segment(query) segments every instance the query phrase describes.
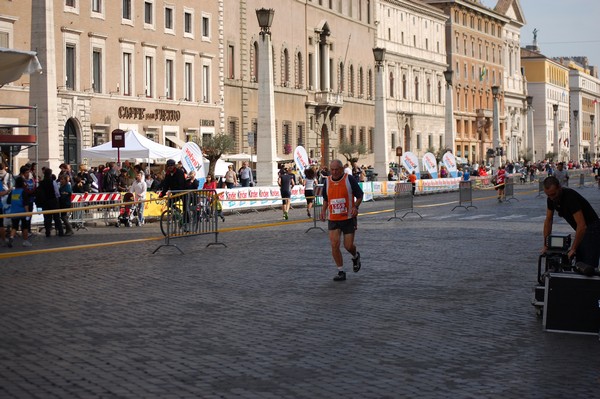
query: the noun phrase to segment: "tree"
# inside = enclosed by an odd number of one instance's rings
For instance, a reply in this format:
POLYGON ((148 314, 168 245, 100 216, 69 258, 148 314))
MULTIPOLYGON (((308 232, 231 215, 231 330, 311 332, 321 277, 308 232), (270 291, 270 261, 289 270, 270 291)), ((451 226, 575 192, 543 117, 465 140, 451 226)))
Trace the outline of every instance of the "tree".
POLYGON ((235 148, 235 142, 231 135, 218 134, 210 137, 209 139, 205 139, 201 142, 199 138, 194 138, 194 142, 200 146, 204 157, 209 160, 209 169, 208 173, 214 174, 215 167, 222 154, 230 152, 235 148))
POLYGON ((350 164, 353 164, 357 162, 360 155, 366 154, 366 148, 364 144, 354 144, 347 142, 341 142, 338 146, 338 150, 339 154, 343 155, 350 164))
POLYGON ((534 161, 533 156, 533 151, 531 147, 528 147, 528 148, 524 150, 520 150, 519 153, 520 158, 523 160, 523 164, 526 165, 531 161, 534 161))
POLYGON ((554 161, 557 157, 558 154, 554 152, 550 151, 545 154, 545 159, 549 160, 550 161, 554 161))

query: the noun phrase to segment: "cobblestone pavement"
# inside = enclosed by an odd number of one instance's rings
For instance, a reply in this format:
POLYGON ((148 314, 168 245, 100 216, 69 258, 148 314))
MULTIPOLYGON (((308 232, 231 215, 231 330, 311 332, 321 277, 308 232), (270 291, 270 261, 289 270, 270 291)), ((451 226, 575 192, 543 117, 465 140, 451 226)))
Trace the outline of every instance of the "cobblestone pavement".
MULTIPOLYGON (((297 223, 306 214, 304 209, 291 210, 291 222, 279 224, 280 212, 270 211, 229 216, 223 227, 253 225, 257 228, 225 231, 218 238, 228 246, 206 246, 213 238, 206 236, 174 240, 183 253, 167 246, 152 254, 161 241, 145 241, 108 247, 38 253, 39 249, 59 248, 68 240, 73 245, 157 236, 157 224, 128 229, 98 226, 64 239, 37 236, 28 256, 0 259, 0 397, 9 398, 427 398, 597 398, 600 391, 600 343, 597 336, 545 333, 531 303, 545 204, 530 186, 516 190, 519 201, 498 204, 491 192, 477 192, 476 209, 451 211, 456 192, 415 198, 415 208, 424 218, 411 213, 403 220, 390 220, 392 200, 362 204, 356 243, 362 256, 362 270, 352 274, 350 258, 346 253, 348 281, 332 282, 335 271, 326 234, 305 222, 297 223)), ((600 210, 600 189, 587 188, 580 191, 600 210)), ((554 231, 571 231, 567 224, 560 221, 554 231)), ((0 248, 0 256, 22 248, 0 248)))

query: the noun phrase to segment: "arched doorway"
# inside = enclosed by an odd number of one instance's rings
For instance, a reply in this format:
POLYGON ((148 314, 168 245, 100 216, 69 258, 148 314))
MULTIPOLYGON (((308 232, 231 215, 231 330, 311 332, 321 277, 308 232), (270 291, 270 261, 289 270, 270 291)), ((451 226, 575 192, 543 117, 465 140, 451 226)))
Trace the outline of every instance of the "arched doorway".
POLYGON ((326 124, 323 124, 321 130, 321 166, 326 166, 328 167, 330 162, 329 145, 329 134, 328 129, 326 124))
MULTIPOLYGON (((63 143, 64 163, 71 164, 69 165, 75 166, 78 164, 79 154, 79 142, 77 134, 77 130, 76 125, 72 119, 70 119, 65 123, 63 143)), ((73 170, 77 170, 76 166, 73 170)))
POLYGON ((406 125, 404 131, 404 150, 405 152, 413 150, 411 148, 411 133, 409 125, 406 125))

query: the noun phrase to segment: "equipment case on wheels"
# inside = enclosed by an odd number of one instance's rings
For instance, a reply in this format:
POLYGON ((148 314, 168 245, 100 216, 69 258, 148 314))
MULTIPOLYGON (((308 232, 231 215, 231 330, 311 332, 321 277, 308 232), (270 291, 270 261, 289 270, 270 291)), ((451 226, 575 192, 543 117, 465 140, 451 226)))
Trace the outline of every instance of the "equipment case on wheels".
POLYGON ((543 313, 543 325, 545 331, 581 334, 600 335, 600 277, 590 277, 572 272, 563 272, 559 273, 549 273, 545 279, 545 289, 543 313))

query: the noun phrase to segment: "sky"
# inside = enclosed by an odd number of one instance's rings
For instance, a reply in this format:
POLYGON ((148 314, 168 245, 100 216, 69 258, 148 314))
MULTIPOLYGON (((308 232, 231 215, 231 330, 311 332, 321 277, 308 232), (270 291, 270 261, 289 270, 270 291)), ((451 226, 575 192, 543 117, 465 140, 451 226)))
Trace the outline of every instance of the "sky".
MULTIPOLYGON (((519 0, 527 23, 521 30, 521 46, 531 45, 533 41, 533 30, 538 29, 537 40, 542 54, 550 58, 561 56, 587 56, 590 64, 600 67, 600 31, 598 27, 600 23, 600 0, 519 0)), ((488 7, 493 8, 498 0, 482 0, 482 3, 488 7)))

